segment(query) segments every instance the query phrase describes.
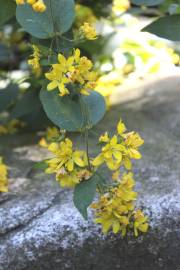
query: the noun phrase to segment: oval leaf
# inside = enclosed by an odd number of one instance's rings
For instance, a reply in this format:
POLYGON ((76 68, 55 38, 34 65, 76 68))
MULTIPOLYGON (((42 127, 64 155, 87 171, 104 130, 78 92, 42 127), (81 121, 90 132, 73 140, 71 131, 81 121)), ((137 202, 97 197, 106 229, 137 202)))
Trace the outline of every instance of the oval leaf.
POLYGON ((84 218, 87 219, 87 209, 89 206, 93 201, 96 191, 96 187, 99 181, 99 177, 97 175, 93 175, 90 180, 85 180, 79 184, 75 186, 73 200, 75 206, 84 218))
POLYGON ((158 36, 162 38, 168 39, 174 41, 180 41, 180 31, 179 33, 180 25, 180 15, 173 15, 169 16, 165 16, 156 20, 155 21, 144 28, 143 27, 142 31, 147 32, 149 32, 158 36))
MULTIPOLYGON (((73 99, 69 96, 60 97, 58 94, 58 91, 47 91, 46 89, 42 89, 40 93, 40 98, 44 109, 48 117, 53 123, 59 127, 68 131, 81 131, 84 127, 84 115, 82 112, 81 103, 79 99, 73 99)), ((104 98, 98 93, 94 91, 91 91, 89 96, 82 96, 83 103, 85 104, 86 109, 88 112, 89 121, 92 126, 96 124, 101 120, 105 113, 106 109, 104 98)))
MULTIPOLYGON (((71 31, 64 33, 63 37, 59 36, 56 38, 56 42, 53 42, 53 45, 52 43, 52 39, 38 39, 34 37, 31 38, 32 45, 33 44, 35 44, 40 47, 41 51, 42 49, 46 49, 48 54, 49 54, 49 50, 50 46, 51 48, 54 52, 57 52, 57 46, 58 48, 58 52, 60 49, 61 53, 69 52, 72 48, 73 50, 74 42, 71 40, 73 40, 73 36, 71 32, 71 31), (65 36, 65 40, 64 38, 65 36)), ((57 54, 56 56, 56 61, 57 59, 57 54)))
POLYGON ((70 28, 74 20, 74 0, 44 0, 47 8, 45 12, 39 13, 35 12, 29 4, 19 5, 17 6, 16 15, 18 21, 23 28, 29 33, 33 36, 38 37, 36 38, 46 39, 54 36, 55 32, 60 34, 67 32, 70 28))

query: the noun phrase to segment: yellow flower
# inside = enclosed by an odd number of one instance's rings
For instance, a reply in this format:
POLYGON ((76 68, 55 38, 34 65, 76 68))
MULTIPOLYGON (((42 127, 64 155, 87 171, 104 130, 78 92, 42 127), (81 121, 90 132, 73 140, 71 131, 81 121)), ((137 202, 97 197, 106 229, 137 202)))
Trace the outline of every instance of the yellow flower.
POLYGON ((16 4, 18 5, 22 5, 26 3, 25 2, 24 0, 16 0, 16 4))
POLYGON ((89 40, 93 40, 97 39, 97 34, 96 30, 92 25, 87 22, 83 22, 85 23, 80 27, 80 33, 82 33, 82 34, 85 38, 89 40))
POLYGON ((96 167, 98 167, 105 162, 107 166, 110 170, 115 170, 115 171, 120 168, 120 166, 124 165, 124 167, 128 170, 130 170, 132 166, 131 159, 140 159, 141 155, 138 149, 144 142, 138 133, 133 132, 125 133, 126 132, 126 128, 122 120, 120 120, 117 126, 117 135, 115 135, 110 139, 108 134, 107 132, 103 135, 100 136, 99 141, 102 143, 106 143, 102 148, 100 154, 92 161, 92 165, 96 167))
POLYGON ((39 12, 42 13, 46 10, 46 6, 43 1, 44 0, 38 0, 37 2, 32 5, 32 7, 35 12, 39 12))
POLYGON ((8 190, 8 186, 7 171, 7 167, 3 162, 2 157, 0 157, 0 192, 7 192, 8 190))
POLYGON ((128 0, 113 0, 112 12, 113 11, 116 15, 116 13, 119 14, 120 14, 126 11, 130 8, 130 1, 128 0))
POLYGON ((67 58, 67 59, 61 54, 58 55, 58 62, 60 63, 52 65, 52 70, 44 75, 46 78, 51 81, 47 86, 47 90, 50 91, 58 88, 60 93, 60 96, 68 95, 70 93, 68 88, 67 87, 68 84, 72 84, 74 85, 76 84, 78 88, 80 93, 85 95, 89 94, 88 90, 92 90, 95 85, 96 74, 93 72, 91 70, 93 66, 92 62, 86 57, 80 57, 80 51, 81 50, 78 49, 74 50, 73 55, 67 58))
POLYGON ((127 170, 131 170, 132 166, 132 162, 131 162, 130 158, 129 158, 126 156, 123 157, 123 161, 122 161, 124 166, 127 170))
POLYGON ((31 59, 28 60, 28 64, 31 65, 35 75, 38 77, 41 75, 40 57, 40 52, 39 48, 35 45, 32 45, 33 50, 33 54, 31 55, 31 59))
POLYGON ((88 82, 94 80, 95 76, 95 73, 91 72, 90 71, 93 66, 92 62, 86 57, 83 56, 83 57, 78 58, 77 56, 75 59, 75 67, 76 67, 70 76, 72 82, 79 82, 82 86, 86 81, 88 82))
POLYGON ((42 137, 39 142, 38 145, 45 148, 48 148, 49 145, 47 141, 44 137, 42 137))
POLYGON ((54 140, 53 139, 58 137, 60 135, 60 131, 59 130, 57 127, 48 127, 46 131, 46 137, 48 141, 54 140))
POLYGON ((60 92, 60 96, 63 96, 69 94, 69 90, 64 86, 69 83, 70 83, 69 75, 68 74, 74 70, 74 66, 73 65, 74 59, 71 57, 70 56, 67 60, 62 54, 59 54, 58 57, 59 64, 56 64, 52 65, 52 71, 49 71, 51 72, 45 74, 45 75, 47 79, 52 81, 52 82, 48 84, 47 89, 49 91, 56 89, 58 86, 58 88, 60 92))
POLYGON ((75 170, 71 172, 63 172, 63 169, 61 169, 56 175, 56 180, 60 183, 61 187, 66 188, 64 187, 71 188, 73 187, 80 182, 80 179, 77 174, 76 170, 75 170))
POLYGON ((45 139, 44 137, 40 139, 39 144, 42 148, 43 147, 47 148, 50 142, 57 140, 62 134, 58 128, 56 127, 48 127, 46 130, 45 135, 45 139))
POLYGON ((147 219, 144 215, 142 211, 138 210, 139 211, 134 211, 135 206, 134 202, 137 197, 137 193, 133 191, 135 183, 132 173, 128 173, 123 175, 121 181, 119 178, 119 182, 116 188, 111 188, 107 194, 101 195, 99 201, 91 205, 95 212, 95 222, 101 224, 103 233, 107 233, 111 228, 114 234, 120 232, 124 236, 126 232, 133 229, 136 236, 138 231, 138 230, 142 232, 146 232, 148 228, 147 219))
POLYGON ((134 132, 129 132, 131 133, 127 133, 125 136, 126 142, 125 140, 126 145, 130 146, 131 147, 136 149, 141 146, 144 142, 144 141, 140 136, 138 133, 134 132))
POLYGON ((128 133, 124 135, 125 141, 125 145, 128 149, 128 154, 129 158, 134 159, 140 159, 141 157, 141 155, 139 151, 138 152, 138 148, 144 143, 144 140, 140 137, 138 133, 133 132, 129 132, 131 133, 128 133))
POLYGON ((85 77, 90 74, 86 73, 88 74, 84 74, 84 73, 89 71, 92 67, 93 66, 92 62, 86 57, 84 56, 79 59, 78 68, 81 74, 85 76, 85 77))
POLYGON ((126 126, 125 125, 122 121, 121 119, 118 123, 117 127, 117 131, 119 135, 123 135, 126 130, 126 126))
POLYGON ((72 56, 67 59, 61 54, 58 55, 58 60, 60 64, 58 67, 59 67, 60 71, 64 72, 65 73, 74 71, 74 67, 73 65, 74 61, 74 57, 72 57, 72 56))
POLYGON ((33 5, 35 3, 36 3, 37 0, 27 0, 27 2, 28 4, 33 5))
POLYGON ((27 1, 23 0, 16 0, 16 4, 18 5, 22 5, 26 3, 30 4, 35 12, 39 12, 41 13, 45 11, 46 9, 46 5, 45 5, 43 0, 25 0, 27 1))
POLYGON ((48 146, 48 150, 53 154, 52 158, 48 159, 46 162, 48 166, 48 168, 44 172, 48 174, 55 173, 56 177, 56 179, 60 184, 63 187, 69 187, 69 188, 73 187, 82 181, 88 180, 92 175, 92 172, 87 169, 88 165, 87 155, 85 151, 74 150, 73 147, 72 141, 70 139, 66 138, 65 140, 60 142, 61 143, 52 143, 48 146))
POLYGON ((109 142, 110 139, 107 132, 104 133, 104 134, 100 136, 99 141, 100 142, 105 142, 105 143, 109 142))
POLYGON ((92 172, 90 172, 90 171, 86 169, 84 169, 80 170, 77 174, 79 179, 83 180, 87 180, 92 176, 92 172))
POLYGON ((137 193, 133 191, 132 190, 135 184, 135 182, 133 178, 133 174, 131 173, 125 173, 122 178, 121 183, 121 185, 117 186, 119 187, 114 189, 114 193, 116 193, 116 196, 127 202, 136 200, 137 196, 137 193))
POLYGON ((92 161, 93 166, 97 167, 101 165, 101 164, 105 162, 109 169, 112 170, 117 170, 120 166, 122 159, 123 152, 125 149, 123 145, 119 143, 118 144, 118 139, 116 135, 114 135, 107 144, 103 147, 101 153, 92 161))
POLYGON ((145 233, 146 232, 147 232, 149 225, 148 223, 148 219, 140 209, 138 209, 134 214, 134 232, 135 236, 138 236, 138 229, 141 232, 145 233))
POLYGON ((95 215, 96 213, 96 217, 95 222, 101 224, 103 233, 107 233, 111 228, 115 234, 116 233, 120 232, 124 236, 126 233, 128 226, 130 223, 131 213, 134 209, 135 192, 131 189, 134 187, 134 181, 131 174, 124 174, 122 178, 122 180, 116 188, 111 188, 108 194, 106 193, 105 195, 101 196, 99 201, 91 206, 96 210, 95 215))
POLYGON ((56 180, 60 183, 61 187, 64 187, 71 188, 78 184, 83 180, 86 180, 89 179, 91 176, 93 174, 86 169, 74 169, 73 171, 69 172, 68 172, 63 168, 62 168, 57 172, 56 176, 56 180))
POLYGON ((51 143, 48 148, 49 151, 53 153, 55 157, 51 159, 48 160, 47 163, 49 167, 46 169, 46 173, 57 173, 63 166, 68 172, 72 172, 74 170, 74 166, 77 165, 80 167, 84 167, 87 165, 86 154, 84 151, 73 151, 73 147, 72 142, 70 139, 66 138, 65 140, 59 143, 51 143))

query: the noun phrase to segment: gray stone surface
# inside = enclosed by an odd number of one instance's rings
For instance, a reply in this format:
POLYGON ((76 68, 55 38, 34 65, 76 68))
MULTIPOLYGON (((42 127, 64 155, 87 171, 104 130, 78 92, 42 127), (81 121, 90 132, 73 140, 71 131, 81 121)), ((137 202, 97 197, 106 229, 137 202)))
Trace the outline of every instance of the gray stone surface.
MULTIPOLYGON (((109 111, 104 119, 94 131, 100 133, 107 129, 113 130, 120 116, 126 122, 129 129, 139 131, 145 140, 145 144, 142 148, 143 159, 136 162, 134 167, 139 195, 138 204, 142 206, 149 215, 151 228, 147 234, 138 238, 130 236, 123 239, 119 236, 108 235, 104 237, 100 232, 100 228, 92 223, 91 212, 89 222, 85 222, 72 204, 72 195, 70 191, 60 189, 58 185, 51 176, 44 175, 42 172, 33 170, 32 165, 47 154, 36 146, 37 136, 33 134, 24 134, 0 138, 0 154, 4 156, 9 167, 10 173, 10 186, 11 192, 7 194, 0 194, 0 270, 97 270, 101 269, 106 270, 171 270, 180 270, 180 264, 180 78, 174 77, 165 79, 131 90, 127 93, 129 101, 118 102, 120 95, 115 96, 116 105, 109 111), (140 94, 135 99, 133 90, 140 94)), ((90 150, 95 153, 96 149, 94 145, 95 137, 94 132, 90 139, 90 150)))

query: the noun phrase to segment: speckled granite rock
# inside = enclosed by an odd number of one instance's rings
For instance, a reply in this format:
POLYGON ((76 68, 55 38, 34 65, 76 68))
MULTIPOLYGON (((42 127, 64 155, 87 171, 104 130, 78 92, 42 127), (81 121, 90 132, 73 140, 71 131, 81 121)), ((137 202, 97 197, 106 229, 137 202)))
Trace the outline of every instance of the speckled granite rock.
MULTIPOLYGON (((36 145, 37 137, 32 134, 25 134, 0 138, 0 154, 4 155, 10 168, 10 184, 12 192, 0 195, 0 270, 97 270, 101 269, 106 270, 173 270, 180 270, 180 78, 169 78, 138 89, 141 94, 136 100, 115 105, 95 131, 101 132, 108 128, 113 129, 120 116, 127 124, 128 128, 138 130, 145 139, 145 144, 142 148, 143 157, 141 161, 136 162, 135 171, 140 200, 138 202, 145 210, 149 214, 151 227, 149 233, 136 239, 130 236, 124 239, 114 235, 103 236, 98 227, 92 223, 91 218, 89 222, 85 222, 73 206, 72 201, 72 195, 69 191, 61 190, 52 177, 45 175, 41 172, 32 170, 33 162, 41 159, 45 154, 44 150, 40 150, 36 145)), ((92 134, 90 141, 92 152, 95 152, 94 139, 92 134)), ((129 95, 134 94, 130 90, 129 95)))

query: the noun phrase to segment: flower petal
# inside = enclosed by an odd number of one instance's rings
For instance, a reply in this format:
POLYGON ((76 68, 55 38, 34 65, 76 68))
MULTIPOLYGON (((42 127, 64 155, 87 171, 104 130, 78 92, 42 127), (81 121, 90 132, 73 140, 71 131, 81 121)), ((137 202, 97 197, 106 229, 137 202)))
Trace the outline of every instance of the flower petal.
POLYGON ((101 154, 100 154, 92 161, 92 165, 96 167, 100 166, 104 161, 103 155, 101 154))
POLYGON ((58 81, 54 81, 50 82, 47 86, 47 90, 49 91, 53 90, 58 87, 58 81))

